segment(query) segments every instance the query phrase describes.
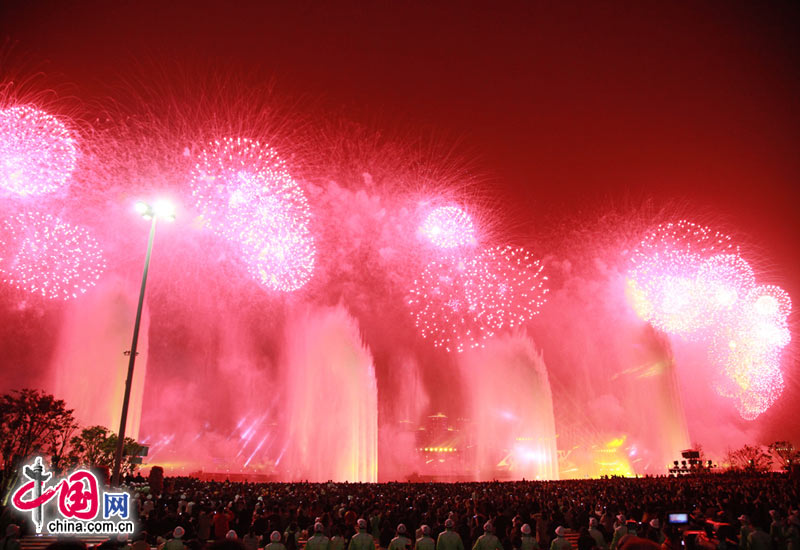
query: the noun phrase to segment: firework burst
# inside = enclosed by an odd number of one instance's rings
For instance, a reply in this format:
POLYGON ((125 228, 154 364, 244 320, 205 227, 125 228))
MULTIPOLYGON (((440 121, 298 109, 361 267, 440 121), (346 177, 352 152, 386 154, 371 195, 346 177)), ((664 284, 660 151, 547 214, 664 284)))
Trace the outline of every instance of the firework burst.
POLYGON ((494 330, 515 327, 529 320, 538 313, 545 301, 547 277, 542 275, 543 267, 526 249, 505 246, 485 249, 478 258, 476 266, 476 284, 469 287, 472 300, 479 305, 479 318, 494 330))
POLYGON ((473 245, 476 243, 474 226, 471 217, 463 210, 456 206, 445 206, 436 208, 427 215, 420 228, 420 233, 432 242, 435 246, 448 249, 473 245))
POLYGON ((41 195, 56 191, 64 185, 74 170, 76 165, 78 151, 75 140, 66 126, 57 118, 45 112, 28 105, 10 107, 0 110, 0 186, 11 195, 24 197, 41 195))
POLYGON ((4 283, 19 289, 53 299, 68 299, 75 298, 95 285, 106 267, 104 257, 96 240, 83 228, 71 225, 51 215, 33 212, 17 215, 3 222, 0 244, 0 274, 4 283))
POLYGON ((262 283, 274 290, 293 291, 305 285, 311 277, 314 265, 314 244, 309 230, 310 210, 304 193, 290 175, 285 164, 274 149, 245 138, 226 138, 213 142, 203 151, 191 175, 192 190, 197 207, 208 224, 216 233, 241 245, 251 273, 262 283))
POLYGON ((547 278, 542 275, 542 265, 524 250, 511 247, 495 247, 473 255, 450 256, 444 260, 436 260, 428 264, 414 284, 407 301, 422 338, 431 339, 435 347, 442 347, 447 351, 461 352, 482 346, 484 341, 501 330, 518 326, 537 314, 547 292, 546 284, 547 278))
POLYGON ((645 236, 632 255, 632 267, 628 274, 628 284, 635 311, 643 319, 664 332, 685 336, 694 336, 712 323, 713 317, 708 315, 708 299, 706 288, 698 278, 704 266, 706 275, 703 279, 718 284, 723 278, 713 269, 720 262, 712 262, 710 266, 704 263, 716 255, 735 256, 739 253, 729 237, 685 220, 675 223, 661 224, 645 236))
POLYGON ((791 309, 791 302, 787 293, 774 285, 758 285, 752 268, 740 255, 729 237, 685 221, 674 224, 663 224, 647 235, 634 254, 628 281, 629 297, 637 314, 660 330, 671 334, 706 338, 709 358, 717 371, 715 386, 719 394, 736 400, 736 406, 743 418, 752 420, 767 410, 779 398, 784 385, 780 365, 781 350, 789 343, 788 316, 791 309))

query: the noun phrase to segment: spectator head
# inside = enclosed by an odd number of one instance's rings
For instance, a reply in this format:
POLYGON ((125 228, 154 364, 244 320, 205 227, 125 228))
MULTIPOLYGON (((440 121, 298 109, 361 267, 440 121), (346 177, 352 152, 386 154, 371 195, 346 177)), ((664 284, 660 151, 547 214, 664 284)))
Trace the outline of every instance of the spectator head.
POLYGON ((237 540, 238 536, 235 530, 229 530, 226 534, 225 539, 228 540, 237 540))
POLYGON ((624 524, 626 521, 624 514, 618 514, 616 517, 617 521, 621 524, 624 524))
POLYGON ((314 524, 314 532, 317 533, 322 533, 324 529, 324 528, 323 524, 318 521, 314 524))
POLYGON ((748 516, 743 514, 744 515, 742 515, 738 517, 738 521, 739 521, 743 524, 749 525, 750 524, 750 520, 748 516))
POLYGON ((185 531, 181 526, 177 526, 173 531, 173 538, 181 538, 185 533, 185 531))
POLYGON ((526 535, 530 535, 531 533, 531 526, 527 523, 522 525, 521 530, 522 534, 526 535))
POLYGON ((492 521, 488 521, 484 524, 483 528, 485 532, 492 532, 493 530, 493 526, 491 522, 492 521))
POLYGON ((454 523, 453 519, 449 518, 445 521, 445 528, 448 529, 453 529, 454 527, 454 523))
POLYGON ((427 525, 422 525, 421 528, 422 534, 425 536, 430 536, 431 532, 431 528, 427 525))
POLYGON ((270 541, 273 542, 280 542, 281 538, 281 535, 279 531, 276 530, 271 533, 270 537, 270 541))
POLYGON ((559 537, 564 537, 566 534, 566 529, 562 526, 558 526, 555 530, 555 534, 559 537))
POLYGON ((598 521, 597 518, 593 517, 592 516, 589 520, 589 524, 590 528, 593 528, 597 526, 598 525, 598 521))
POLYGON ((9 524, 6 529, 6 534, 4 535, 8 538, 15 537, 19 535, 20 530, 19 526, 18 526, 14 524, 9 524))
POLYGON ((655 519, 650 520, 649 524, 652 528, 657 530, 660 529, 660 522, 658 518, 653 518, 655 519))
POLYGON ((357 525, 359 529, 366 529, 367 527, 367 522, 365 519, 361 518, 357 520, 357 525))
POLYGON ((407 530, 405 525, 401 523, 397 525, 397 531, 398 535, 405 535, 407 530))

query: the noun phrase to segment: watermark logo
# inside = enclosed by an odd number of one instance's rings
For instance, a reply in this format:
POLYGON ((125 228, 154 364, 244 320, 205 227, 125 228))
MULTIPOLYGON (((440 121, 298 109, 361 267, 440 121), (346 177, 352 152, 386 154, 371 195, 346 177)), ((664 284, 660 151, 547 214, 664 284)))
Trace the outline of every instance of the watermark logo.
POLYGON ((42 534, 44 527, 51 534, 90 534, 133 533, 135 525, 130 519, 130 495, 124 492, 116 493, 101 491, 97 477, 90 470, 75 470, 66 477, 48 487, 47 483, 52 479, 52 472, 46 472, 41 457, 36 457, 32 465, 23 466, 23 476, 27 479, 12 495, 12 504, 19 512, 30 512, 37 534, 42 534), (51 500, 55 500, 59 516, 46 523, 45 516, 46 506, 51 500), (97 519, 102 498, 102 520, 97 519))

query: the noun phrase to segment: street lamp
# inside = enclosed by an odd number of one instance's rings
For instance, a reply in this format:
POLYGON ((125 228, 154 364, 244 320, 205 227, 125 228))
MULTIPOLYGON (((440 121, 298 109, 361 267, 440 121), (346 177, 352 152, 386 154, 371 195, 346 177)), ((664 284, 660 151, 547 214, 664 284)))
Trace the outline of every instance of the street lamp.
POLYGON ((174 206, 166 200, 160 200, 151 205, 141 201, 136 203, 135 209, 142 217, 151 221, 151 225, 136 315, 131 348, 129 352, 129 360, 122 411, 112 478, 112 486, 119 486, 124 447, 126 425, 135 361, 137 353, 137 345, 146 284, 156 227, 156 222, 159 218, 169 221, 174 221, 175 217, 174 206))

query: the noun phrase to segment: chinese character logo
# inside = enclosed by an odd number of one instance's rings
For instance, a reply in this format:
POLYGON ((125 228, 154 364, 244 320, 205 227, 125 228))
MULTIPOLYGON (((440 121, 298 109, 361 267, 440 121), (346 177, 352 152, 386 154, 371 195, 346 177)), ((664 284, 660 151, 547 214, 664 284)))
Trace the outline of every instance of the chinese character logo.
MULTIPOLYGON (((12 504, 19 512, 31 512, 33 520, 37 533, 41 533, 44 522, 43 506, 58 494, 58 510, 63 517, 84 520, 92 520, 97 516, 99 509, 99 492, 98 481, 94 474, 86 470, 77 470, 54 486, 47 488, 45 486, 52 476, 52 472, 45 472, 41 457, 36 457, 33 466, 25 466, 22 473, 29 481, 20 486, 12 495, 12 504)), ((127 515, 127 499, 124 504, 124 510, 127 515)))
POLYGON ((116 516, 122 519, 128 519, 129 515, 129 494, 125 493, 104 493, 103 518, 106 519, 116 516))

